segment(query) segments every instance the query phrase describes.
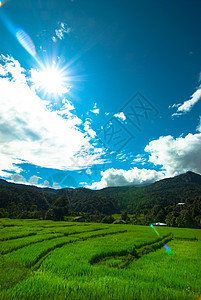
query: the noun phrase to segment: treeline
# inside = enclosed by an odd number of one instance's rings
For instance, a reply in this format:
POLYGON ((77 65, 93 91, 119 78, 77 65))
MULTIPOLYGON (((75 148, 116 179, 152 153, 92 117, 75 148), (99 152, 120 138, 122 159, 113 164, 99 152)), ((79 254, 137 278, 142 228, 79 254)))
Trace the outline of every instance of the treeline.
POLYGON ((160 222, 165 223, 169 226, 174 227, 199 228, 201 228, 201 196, 198 196, 193 199, 186 199, 186 201, 182 204, 175 204, 164 207, 160 205, 155 205, 152 209, 143 211, 145 215, 144 218, 144 224, 147 225, 154 222, 160 222))
POLYGON ((30 218, 60 220, 64 220, 70 215, 85 215, 87 221, 99 222, 103 220, 108 223, 112 221, 111 214, 126 212, 134 215, 132 219, 126 221, 135 224, 143 224, 147 225, 154 222, 164 222, 171 226, 201 228, 201 176, 191 172, 186 173, 173 178, 162 180, 148 186, 140 187, 128 186, 130 187, 116 187, 95 191, 83 188, 73 189, 68 188, 59 190, 37 188, 24 185, 11 184, 1 180, 0 183, 0 217, 19 218, 30 218))
POLYGON ((38 190, 27 187, 9 186, 4 186, 0 185, 0 218, 35 218, 40 219, 63 220, 66 216, 81 213, 87 213, 91 216, 91 220, 102 219, 104 216, 120 212, 119 207, 116 200, 109 196, 106 196, 98 192, 80 188, 75 190, 67 189, 60 190, 54 193, 50 193, 42 190, 38 190))
POLYGON ((54 199, 54 195, 50 194, 45 194, 42 192, 35 190, 35 189, 19 187, 16 184, 16 187, 10 186, 0 186, 0 217, 17 218, 44 218, 47 211, 49 207, 53 203, 54 199))

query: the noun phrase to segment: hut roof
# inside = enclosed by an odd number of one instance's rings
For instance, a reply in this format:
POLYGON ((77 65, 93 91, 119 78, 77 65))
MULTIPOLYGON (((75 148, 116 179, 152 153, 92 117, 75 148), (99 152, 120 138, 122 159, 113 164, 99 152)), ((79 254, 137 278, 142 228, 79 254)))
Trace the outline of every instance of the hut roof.
POLYGON ((168 224, 164 223, 156 222, 158 223, 154 223, 151 225, 156 226, 168 226, 166 225, 168 224))
POLYGON ((84 216, 77 216, 79 217, 75 217, 74 220, 75 221, 81 220, 84 219, 84 216))
POLYGON ((127 223, 123 220, 116 220, 112 223, 115 224, 125 224, 127 223))

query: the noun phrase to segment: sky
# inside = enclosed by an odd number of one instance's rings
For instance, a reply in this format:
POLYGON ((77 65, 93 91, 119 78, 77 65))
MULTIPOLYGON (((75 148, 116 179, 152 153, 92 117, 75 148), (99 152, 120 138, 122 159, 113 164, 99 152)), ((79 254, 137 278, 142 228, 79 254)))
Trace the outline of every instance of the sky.
POLYGON ((175 176, 190 170, 201 175, 201 17, 201 0, 158 1, 116 0, 105 1, 101 0, 0 0, 0 177, 9 181, 58 189, 66 187, 100 189, 110 186, 123 186, 148 184, 164 178, 175 176))

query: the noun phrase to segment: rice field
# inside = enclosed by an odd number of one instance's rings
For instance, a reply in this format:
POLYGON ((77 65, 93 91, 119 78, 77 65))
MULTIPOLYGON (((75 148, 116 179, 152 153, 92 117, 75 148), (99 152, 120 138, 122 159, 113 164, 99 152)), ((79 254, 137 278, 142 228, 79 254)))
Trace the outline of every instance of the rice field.
POLYGON ((0 219, 0 299, 147 299, 176 299, 180 300, 187 299, 201 299, 201 230, 196 229, 168 228, 157 227, 159 237, 150 226, 123 225, 45 221, 33 220, 20 220, 0 219))

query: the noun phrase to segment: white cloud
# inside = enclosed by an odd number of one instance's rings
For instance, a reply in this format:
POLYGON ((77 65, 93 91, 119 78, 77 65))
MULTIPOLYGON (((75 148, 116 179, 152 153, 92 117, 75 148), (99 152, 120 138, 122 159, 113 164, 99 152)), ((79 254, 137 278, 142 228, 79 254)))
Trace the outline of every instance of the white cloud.
POLYGON ((196 129, 197 131, 201 132, 201 115, 200 118, 199 123, 196 129))
POLYGON ((50 184, 48 180, 45 180, 43 185, 45 186, 43 187, 49 187, 50 184))
MULTIPOLYGON (((5 149, 5 153, 0 153, 0 177, 8 178, 10 177, 10 173, 6 171, 16 172, 14 173, 20 173, 22 170, 23 169, 16 165, 17 164, 23 163, 23 161, 21 160, 10 157, 6 154, 6 147, 5 149)), ((1 130, 1 126, 0 128, 0 141, 2 137, 1 130)), ((1 142, 0 144, 0 150, 1 148, 1 142)))
POLYGON ((92 110, 89 111, 95 114, 99 114, 100 113, 100 109, 98 108, 97 107, 97 103, 94 103, 94 106, 92 110))
POLYGON ((63 40, 65 37, 65 35, 70 33, 72 29, 68 25, 63 22, 58 22, 57 25, 57 27, 55 31, 56 38, 54 35, 52 38, 53 42, 56 42, 58 37, 59 40, 63 40))
POLYGON ((115 117, 121 120, 121 121, 125 121, 126 119, 126 117, 124 113, 123 112, 119 112, 119 113, 114 114, 114 118, 115 117))
POLYGON ((182 104, 176 104, 172 105, 172 108, 177 108, 177 112, 171 115, 174 116, 179 116, 184 114, 190 111, 193 107, 201 98, 201 86, 199 86, 199 88, 191 95, 190 99, 186 101, 182 104))
POLYGON ((52 188, 55 189, 61 189, 61 186, 58 184, 60 183, 54 182, 52 188))
POLYGON ((13 174, 10 176, 12 181, 14 182, 21 183, 26 183, 26 179, 21 175, 16 173, 17 174, 13 174))
POLYGON ((91 128, 91 124, 92 120, 88 118, 87 118, 85 122, 84 123, 84 129, 89 135, 90 136, 93 138, 95 138, 96 134, 96 132, 91 128))
POLYGON ((144 165, 146 162, 146 157, 145 159, 144 155, 142 155, 138 154, 133 160, 131 164, 135 164, 140 163, 142 165, 144 165))
POLYGON ((118 153, 116 156, 118 160, 119 158, 119 160, 124 162, 125 161, 126 161, 128 157, 126 156, 128 155, 122 152, 118 153))
POLYGON ((35 175, 34 175, 30 177, 29 181, 28 181, 30 185, 38 185, 38 180, 42 178, 35 175))
POLYGON ((88 187, 88 183, 86 182, 81 182, 79 183, 82 187, 83 186, 87 188, 88 187))
POLYGON ((152 170, 146 169, 140 169, 136 167, 135 167, 130 170, 116 169, 112 168, 101 172, 102 177, 100 182, 96 182, 91 185, 91 188, 96 189, 101 189, 106 187, 115 186, 122 186, 133 185, 148 184, 156 181, 165 177, 165 172, 161 171, 152 170))
POLYGON ((38 184, 38 180, 43 178, 40 177, 35 175, 34 175, 30 177, 28 181, 24 178, 25 177, 20 174, 17 173, 13 174, 9 174, 10 179, 8 179, 9 182, 20 183, 27 185, 34 185, 40 187, 49 186, 49 182, 48 181, 41 185, 42 184, 38 184))
POLYGON ((61 109, 54 111, 64 119, 66 119, 68 120, 68 124, 73 127, 73 126, 77 126, 82 124, 82 120, 79 118, 74 114, 70 111, 75 110, 74 104, 73 106, 68 100, 64 99, 62 101, 63 105, 59 108, 61 109))
POLYGON ((48 107, 48 102, 41 99, 36 94, 34 90, 29 87, 24 69, 20 66, 19 62, 10 57, 0 56, 0 88, 1 94, 0 109, 1 113, 0 120, 0 159, 1 171, 0 176, 8 176, 8 171, 20 172, 21 168, 15 165, 24 162, 33 164, 41 167, 52 168, 63 170, 78 169, 98 163, 104 162, 100 158, 103 153, 102 149, 95 149, 90 143, 90 135, 86 132, 82 132, 79 127, 82 121, 74 114, 72 113, 73 107, 68 101, 64 101, 61 110, 57 111, 51 111, 48 107))
POLYGON ((155 166, 159 166, 166 171, 166 176, 174 176, 185 172, 189 170, 196 172, 201 174, 201 133, 197 134, 192 134, 190 133, 184 137, 174 138, 171 136, 163 136, 156 140, 151 141, 145 148, 145 151, 149 153, 149 161, 153 163, 155 166))
POLYGON ((53 36, 52 39, 52 40, 55 44, 57 40, 55 36, 53 36))
POLYGON ((95 114, 99 114, 100 110, 101 109, 97 108, 90 111, 95 114))
MULTIPOLYGON (((130 170, 116 169, 112 168, 101 172, 102 177, 99 182, 95 182, 89 187, 95 189, 100 189, 105 187, 114 186, 137 185, 144 184, 148 184, 167 177, 172 177, 190 170, 197 173, 201 174, 201 116, 200 118, 200 122, 197 129, 200 133, 192 134, 190 133, 183 137, 174 138, 169 135, 160 137, 156 140, 151 141, 145 148, 146 155, 149 155, 149 162, 153 164, 162 171, 158 171, 149 169, 140 169, 135 167, 130 170)), ((148 162, 144 155, 139 154, 134 158, 133 163, 139 163, 142 165, 148 162)))
POLYGON ((92 173, 91 169, 87 169, 86 172, 86 174, 91 175, 92 173))

